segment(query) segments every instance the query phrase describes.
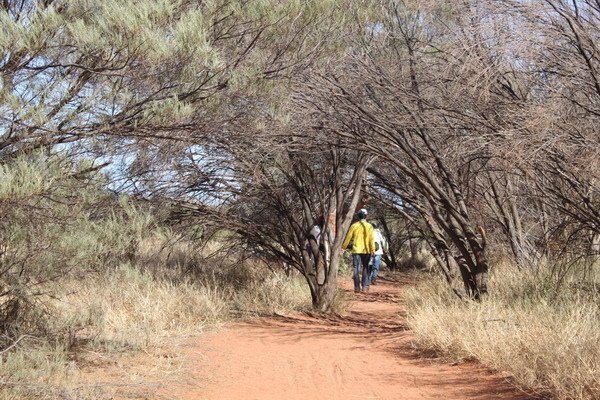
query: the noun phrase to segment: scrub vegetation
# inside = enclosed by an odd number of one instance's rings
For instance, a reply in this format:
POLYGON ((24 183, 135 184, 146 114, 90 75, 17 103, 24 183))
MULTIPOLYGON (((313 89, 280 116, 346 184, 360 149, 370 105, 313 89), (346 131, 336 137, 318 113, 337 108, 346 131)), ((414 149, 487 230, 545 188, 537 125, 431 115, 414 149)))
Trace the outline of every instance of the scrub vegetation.
POLYGON ((600 6, 593 0, 467 0, 453 3, 430 0, 369 1, 191 0, 0 0, 0 391, 2 398, 95 398, 114 395, 101 385, 81 385, 92 353, 98 359, 145 354, 219 326, 229 319, 311 309, 328 314, 344 308, 337 277, 348 268, 340 246, 357 209, 366 206, 390 242, 383 260, 390 270, 424 269, 432 273, 410 296, 409 318, 418 346, 455 359, 474 359, 513 376, 518 385, 564 399, 598 399, 598 265, 600 254, 600 51, 600 6))
POLYGON ((598 373, 600 335, 598 329, 600 323, 598 282, 598 271, 594 271, 591 276, 584 277, 577 274, 570 274, 561 281, 557 281, 547 266, 541 267, 535 276, 511 265, 503 265, 492 272, 490 282, 496 290, 484 301, 475 304, 460 302, 447 291, 445 281, 428 277, 417 287, 410 289, 407 293, 409 315, 408 322, 415 336, 415 343, 418 348, 440 355, 454 362, 477 360, 496 370, 507 372, 521 388, 558 399, 594 399, 600 395, 600 377, 598 373))

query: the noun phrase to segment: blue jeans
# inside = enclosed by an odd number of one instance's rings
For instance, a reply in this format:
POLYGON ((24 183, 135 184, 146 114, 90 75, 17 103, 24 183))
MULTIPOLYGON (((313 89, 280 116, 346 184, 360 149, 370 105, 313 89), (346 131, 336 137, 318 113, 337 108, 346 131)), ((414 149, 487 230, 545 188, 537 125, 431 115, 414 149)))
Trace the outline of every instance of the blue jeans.
POLYGON ((375 254, 373 257, 372 267, 372 271, 370 277, 370 282, 374 282, 377 278, 379 272, 382 259, 382 255, 380 254, 375 254))
POLYGON ((354 273, 353 277, 354 281, 354 290, 361 290, 361 288, 364 290, 369 288, 370 282, 371 268, 369 264, 370 258, 370 254, 352 254, 353 261, 354 273), (361 280, 361 266, 362 268, 362 283, 361 280))

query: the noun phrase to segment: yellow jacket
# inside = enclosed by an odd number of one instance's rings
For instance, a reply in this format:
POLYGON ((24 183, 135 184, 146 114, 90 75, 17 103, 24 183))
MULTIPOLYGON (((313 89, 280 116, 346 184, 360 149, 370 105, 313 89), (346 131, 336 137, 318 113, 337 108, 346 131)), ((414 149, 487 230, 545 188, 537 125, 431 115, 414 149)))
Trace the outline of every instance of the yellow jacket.
POLYGON ((373 228, 371 224, 365 221, 359 221, 352 224, 348 232, 342 245, 342 249, 347 249, 351 242, 352 243, 351 254, 371 254, 375 252, 375 243, 374 239, 373 228))

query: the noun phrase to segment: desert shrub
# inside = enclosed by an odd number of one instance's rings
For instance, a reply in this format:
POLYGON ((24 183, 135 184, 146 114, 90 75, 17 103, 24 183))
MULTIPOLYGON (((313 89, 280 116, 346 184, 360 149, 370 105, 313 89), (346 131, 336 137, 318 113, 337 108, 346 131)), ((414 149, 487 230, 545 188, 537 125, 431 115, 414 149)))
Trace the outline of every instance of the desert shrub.
POLYGON ((85 161, 69 161, 56 154, 50 156, 39 154, 20 158, 0 167, 0 349, 9 349, 0 354, 0 399, 45 398, 97 398, 101 396, 78 386, 78 353, 91 351, 105 354, 153 349, 218 327, 230 318, 302 310, 310 307, 310 296, 305 283, 298 277, 287 277, 283 271, 271 271, 253 260, 240 261, 239 256, 223 248, 218 234, 209 242, 177 227, 169 227, 150 209, 144 208, 126 196, 117 197, 107 191, 104 176, 85 161))
POLYGON ((2 331, 9 332, 8 337, 16 335, 19 329, 32 330, 43 327, 35 325, 37 313, 45 305, 39 303, 50 289, 55 290, 68 278, 99 272, 108 267, 117 265, 133 256, 137 242, 150 232, 154 222, 150 214, 134 206, 126 197, 116 198, 104 189, 105 182, 102 174, 94 169, 85 161, 67 161, 58 154, 48 157, 41 154, 34 154, 0 166, 0 327, 2 331))

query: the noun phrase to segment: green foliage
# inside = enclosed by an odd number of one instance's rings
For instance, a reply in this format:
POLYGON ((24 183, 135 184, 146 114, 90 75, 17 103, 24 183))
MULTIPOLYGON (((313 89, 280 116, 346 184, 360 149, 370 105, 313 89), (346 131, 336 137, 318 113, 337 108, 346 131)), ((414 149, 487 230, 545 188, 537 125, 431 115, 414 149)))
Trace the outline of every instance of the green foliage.
POLYGON ((97 271, 134 256, 136 243, 150 232, 154 222, 150 215, 133 206, 125 197, 118 199, 102 189, 104 180, 99 172, 83 173, 90 167, 86 161, 70 162, 57 155, 48 158, 39 153, 31 157, 24 156, 10 164, 0 166, 0 256, 0 325, 7 330, 19 321, 27 320, 37 298, 45 293, 50 282, 97 271))
POLYGON ((172 126, 190 122, 192 115, 222 115, 230 112, 231 96, 243 90, 244 96, 270 88, 263 80, 299 69, 311 62, 332 43, 333 34, 340 35, 347 21, 343 4, 328 0, 311 2, 297 1, 282 2, 274 0, 232 1, 219 0, 198 2, 155 0, 106 0, 101 2, 88 0, 56 1, 47 6, 42 2, 29 2, 21 9, 14 5, 12 11, 0 10, 0 52, 4 77, 0 83, 0 113, 8 117, 0 121, 0 156, 49 145, 92 138, 105 140, 114 135, 139 137, 139 130, 152 127, 155 133, 166 128, 168 138, 173 136, 172 126))
POLYGON ((0 165, 0 201, 7 202, 16 202, 36 196, 40 196, 51 190, 56 180, 62 177, 62 172, 57 164, 49 165, 44 158, 38 155, 32 158, 20 158, 8 165, 0 165))

